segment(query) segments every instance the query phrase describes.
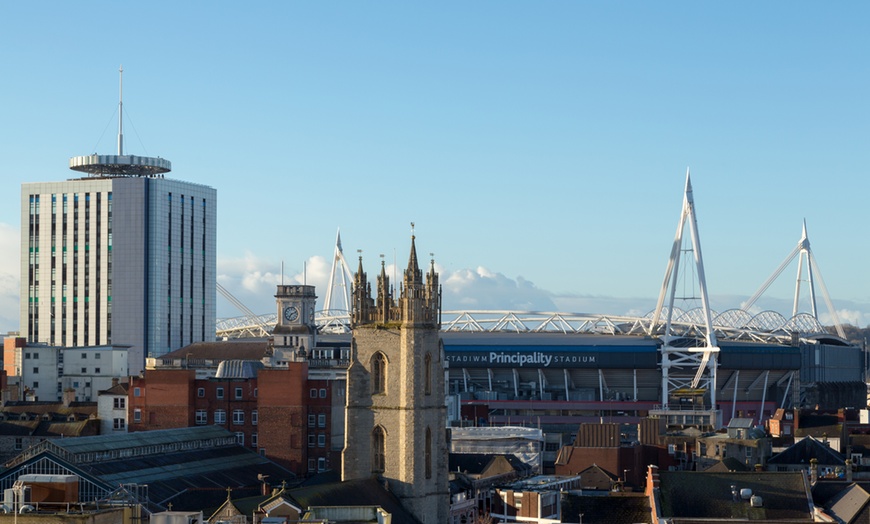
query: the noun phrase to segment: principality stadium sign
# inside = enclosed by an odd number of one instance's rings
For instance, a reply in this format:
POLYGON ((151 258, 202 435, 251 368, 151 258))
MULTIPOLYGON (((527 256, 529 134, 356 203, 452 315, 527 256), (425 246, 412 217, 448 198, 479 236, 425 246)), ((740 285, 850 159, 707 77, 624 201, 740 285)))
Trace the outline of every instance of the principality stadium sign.
POLYGON ((584 352, 577 352, 555 351, 551 352, 535 351, 455 351, 445 351, 445 359, 451 367, 518 368, 574 368, 583 367, 598 368, 654 368, 657 364, 656 354, 652 352, 608 352, 604 351, 584 352))
POLYGON ((490 352, 486 353, 462 354, 446 354, 446 360, 452 364, 457 364, 472 367, 482 366, 489 367, 548 367, 555 365, 564 367, 574 365, 595 365, 598 355, 577 355, 551 354, 540 352, 527 353, 523 352, 490 352))

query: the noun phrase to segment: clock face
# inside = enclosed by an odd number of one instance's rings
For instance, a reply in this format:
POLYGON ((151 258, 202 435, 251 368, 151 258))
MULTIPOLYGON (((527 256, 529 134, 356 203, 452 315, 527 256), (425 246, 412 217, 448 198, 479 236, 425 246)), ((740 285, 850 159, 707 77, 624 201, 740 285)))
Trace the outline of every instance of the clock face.
POLYGON ((283 315, 285 320, 290 321, 290 322, 294 321, 298 318, 299 314, 298 309, 293 306, 289 306, 284 308, 283 315))

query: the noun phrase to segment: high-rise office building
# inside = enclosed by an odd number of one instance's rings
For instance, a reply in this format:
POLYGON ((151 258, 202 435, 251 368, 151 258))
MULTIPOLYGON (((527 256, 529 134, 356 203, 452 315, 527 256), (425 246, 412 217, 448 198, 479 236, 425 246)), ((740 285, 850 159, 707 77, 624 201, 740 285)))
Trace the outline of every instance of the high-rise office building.
POLYGON ((145 357, 161 355, 196 341, 212 340, 215 332, 216 252, 216 190, 208 186, 163 178, 172 166, 166 159, 123 154, 123 104, 121 96, 117 155, 93 155, 70 158, 69 168, 86 175, 60 182, 22 184, 21 217, 21 334, 30 342, 62 346, 129 345, 129 373, 137 373, 144 368, 145 357))

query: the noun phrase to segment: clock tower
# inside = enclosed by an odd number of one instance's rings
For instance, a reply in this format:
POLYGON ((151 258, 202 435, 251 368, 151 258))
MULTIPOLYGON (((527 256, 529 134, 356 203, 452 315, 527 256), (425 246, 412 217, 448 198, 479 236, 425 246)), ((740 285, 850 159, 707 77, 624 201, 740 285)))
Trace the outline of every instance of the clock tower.
POLYGON ((278 285, 276 294, 277 322, 273 331, 273 343, 276 350, 282 350, 285 354, 289 353, 297 358, 294 360, 306 359, 316 342, 316 328, 314 322, 315 304, 316 298, 314 286, 302 285, 278 285))

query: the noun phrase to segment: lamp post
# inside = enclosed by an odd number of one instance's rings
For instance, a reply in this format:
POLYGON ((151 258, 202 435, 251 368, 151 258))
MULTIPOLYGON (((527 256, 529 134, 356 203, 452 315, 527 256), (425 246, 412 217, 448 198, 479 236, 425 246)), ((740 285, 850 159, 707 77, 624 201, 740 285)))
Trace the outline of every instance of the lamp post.
POLYGON ((19 511, 21 494, 22 492, 22 488, 17 480, 13 485, 13 503, 14 523, 17 524, 17 516, 19 511))
POLYGON ((632 471, 629 469, 624 469, 623 472, 623 480, 624 484, 627 484, 627 472, 632 471))

